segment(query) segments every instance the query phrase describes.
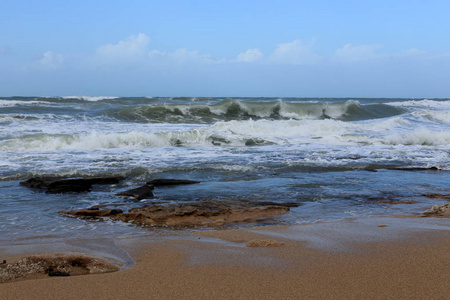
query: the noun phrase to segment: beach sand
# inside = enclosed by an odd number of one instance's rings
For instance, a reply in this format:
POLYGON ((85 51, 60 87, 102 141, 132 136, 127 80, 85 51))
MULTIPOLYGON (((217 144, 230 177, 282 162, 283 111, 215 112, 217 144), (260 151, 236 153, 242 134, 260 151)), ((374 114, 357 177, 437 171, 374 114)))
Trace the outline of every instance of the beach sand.
POLYGON ((450 289, 447 278, 450 274, 450 219, 438 218, 387 218, 369 218, 317 224, 230 230, 206 231, 178 234, 171 236, 118 240, 114 241, 136 259, 136 266, 114 273, 66 277, 41 278, 9 282, 0 284, 0 299, 7 299, 450 299, 450 289))

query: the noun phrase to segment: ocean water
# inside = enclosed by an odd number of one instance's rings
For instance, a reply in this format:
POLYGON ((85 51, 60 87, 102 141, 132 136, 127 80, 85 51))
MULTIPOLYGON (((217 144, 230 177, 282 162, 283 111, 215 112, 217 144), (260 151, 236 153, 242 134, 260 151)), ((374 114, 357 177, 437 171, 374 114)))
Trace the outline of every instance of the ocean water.
POLYGON ((161 233, 165 230, 140 228, 129 224, 109 221, 95 222, 65 217, 58 214, 59 210, 81 209, 97 205, 126 209, 151 203, 166 204, 208 199, 219 200, 226 199, 299 203, 287 216, 275 220, 272 224, 291 224, 328 221, 360 217, 419 213, 435 204, 443 204, 444 200, 430 199, 422 195, 434 193, 450 193, 450 99, 248 98, 90 97, 0 97, 0 246, 55 242, 78 238, 126 237, 161 233), (123 175, 126 180, 114 186, 95 186, 92 192, 77 194, 46 194, 20 186, 19 182, 35 176, 60 176, 77 177, 123 175), (117 192, 138 186, 154 178, 172 178, 198 180, 201 184, 155 189, 155 197, 138 202, 113 196, 117 192))

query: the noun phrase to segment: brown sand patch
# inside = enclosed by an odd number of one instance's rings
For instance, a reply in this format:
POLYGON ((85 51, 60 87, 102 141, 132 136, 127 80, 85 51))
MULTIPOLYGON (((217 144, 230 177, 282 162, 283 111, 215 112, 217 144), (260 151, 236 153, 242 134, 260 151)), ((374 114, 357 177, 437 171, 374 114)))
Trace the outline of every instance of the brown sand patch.
POLYGON ((259 255, 281 259, 286 263, 274 264, 247 265, 243 259, 237 264, 224 263, 190 264, 189 257, 194 254, 200 246, 218 257, 228 254, 232 256, 238 255, 234 248, 223 245, 216 246, 212 243, 199 243, 194 241, 174 240, 157 242, 153 241, 141 248, 144 252, 139 253, 136 258, 139 263, 134 267, 123 271, 95 276, 77 276, 66 278, 50 278, 43 280, 18 281, 2 284, 0 288, 2 300, 17 299, 162 299, 396 299, 447 299, 450 292, 448 284, 448 262, 450 258, 448 232, 434 233, 428 232, 416 233, 408 240, 365 244, 361 245, 359 254, 352 252, 326 252, 308 249, 292 243, 255 254, 254 249, 243 247, 237 248, 248 257, 259 255), (189 248, 186 244, 193 243, 193 248, 189 248))

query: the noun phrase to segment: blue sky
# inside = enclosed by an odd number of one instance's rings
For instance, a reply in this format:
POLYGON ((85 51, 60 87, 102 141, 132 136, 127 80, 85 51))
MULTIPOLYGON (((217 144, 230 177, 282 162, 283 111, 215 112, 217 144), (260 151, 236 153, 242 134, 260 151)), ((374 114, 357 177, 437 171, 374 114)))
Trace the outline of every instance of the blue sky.
POLYGON ((319 97, 411 97, 417 98, 450 97, 450 1, 420 0, 380 1, 233 1, 132 1, 41 1, 0 1, 0 96, 22 95, 51 96, 83 95, 122 96, 244 96, 319 97))

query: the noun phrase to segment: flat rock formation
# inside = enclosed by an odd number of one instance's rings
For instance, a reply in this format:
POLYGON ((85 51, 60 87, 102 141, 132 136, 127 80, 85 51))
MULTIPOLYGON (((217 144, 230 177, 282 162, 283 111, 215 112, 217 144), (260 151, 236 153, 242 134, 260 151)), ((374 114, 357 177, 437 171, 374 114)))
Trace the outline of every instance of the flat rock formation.
POLYGON ((93 210, 71 211, 61 211, 60 213, 64 215, 87 218, 93 217, 100 218, 108 217, 110 219, 133 223, 142 226, 171 227, 215 226, 222 226, 235 223, 254 223, 269 220, 285 214, 289 211, 289 207, 283 206, 262 206, 256 207, 244 202, 220 201, 201 201, 193 203, 176 204, 167 206, 159 205, 154 205, 130 209, 128 213, 123 213, 118 210, 93 210))
POLYGON ((89 192, 94 185, 116 184, 125 178, 118 176, 114 177, 107 177, 85 178, 72 178, 50 177, 35 177, 19 183, 26 187, 38 189, 45 190, 46 193, 72 193, 89 192))
POLYGON ((67 256, 32 256, 23 258, 14 263, 6 263, 0 265, 0 283, 17 278, 24 278, 34 276, 69 276, 89 274, 94 274, 112 272, 118 271, 120 268, 116 265, 99 258, 77 255, 69 255, 67 256))

